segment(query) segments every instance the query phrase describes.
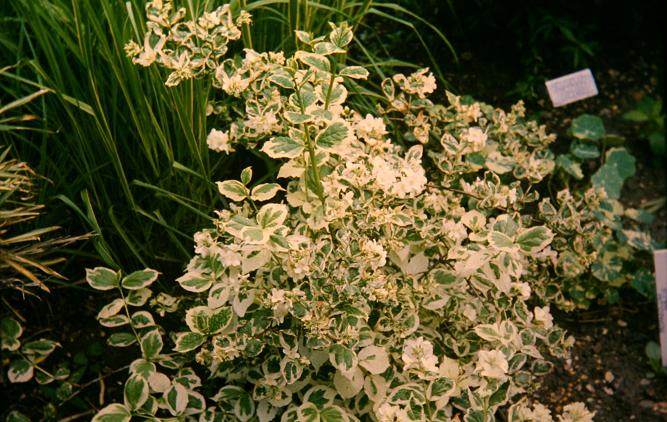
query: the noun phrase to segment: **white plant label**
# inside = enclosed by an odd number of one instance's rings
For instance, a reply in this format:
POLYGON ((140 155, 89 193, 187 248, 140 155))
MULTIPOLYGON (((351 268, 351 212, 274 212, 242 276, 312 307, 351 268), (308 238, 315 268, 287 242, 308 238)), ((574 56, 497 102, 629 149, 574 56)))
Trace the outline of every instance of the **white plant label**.
POLYGON ((591 97, 598 94, 598 90, 594 78, 590 69, 584 69, 546 82, 546 87, 554 107, 558 107, 591 97))
POLYGON ((658 314, 659 325, 660 329, 660 338, 662 365, 667 367, 667 249, 654 251, 654 258, 658 314))

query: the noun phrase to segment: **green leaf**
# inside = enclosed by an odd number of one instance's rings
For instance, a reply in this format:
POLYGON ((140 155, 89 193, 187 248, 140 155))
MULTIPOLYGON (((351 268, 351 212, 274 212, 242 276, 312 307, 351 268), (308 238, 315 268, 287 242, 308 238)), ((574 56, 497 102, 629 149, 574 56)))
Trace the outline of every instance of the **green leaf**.
POLYGON ((255 412, 255 403, 251 396, 248 393, 244 392, 239 395, 239 399, 235 402, 234 409, 234 414, 238 420, 243 421, 248 421, 254 416, 255 412))
POLYGON ((319 54, 311 53, 303 51, 297 51, 294 56, 299 61, 313 69, 326 72, 330 72, 330 64, 328 59, 324 56, 319 54))
POLYGON ((5 422, 31 422, 29 418, 25 415, 17 410, 12 410, 7 416, 5 420, 5 422))
POLYGON ((340 71, 338 75, 354 79, 367 79, 369 72, 364 67, 358 66, 347 66, 340 71))
POLYGON ((20 341, 18 340, 22 334, 23 330, 21 326, 15 319, 7 317, 0 320, 0 342, 1 350, 6 350, 13 351, 17 350, 20 346, 20 341))
POLYGON ((256 220, 261 227, 265 229, 271 228, 275 228, 282 225, 286 218, 288 214, 288 207, 283 204, 268 204, 263 206, 262 206, 256 216, 256 220))
POLYGON ((86 269, 86 280, 92 288, 103 291, 111 290, 119 286, 120 278, 120 274, 110 269, 102 267, 97 267, 93 269, 86 269))
POLYGON ((157 328, 153 328, 147 333, 142 336, 140 340, 140 345, 142 352, 143 357, 147 360, 153 359, 159 354, 162 349, 164 345, 161 334, 157 328))
POLYGON ((330 150, 334 148, 340 144, 342 140, 346 137, 348 133, 348 129, 343 123, 339 122, 335 122, 329 126, 319 133, 315 141, 318 147, 324 150, 330 150))
POLYGON ((279 184, 273 183, 265 183, 255 186, 252 190, 251 195, 251 199, 255 201, 266 201, 271 199, 280 191, 284 190, 279 184))
POLYGON ((124 332, 118 332, 120 333, 115 333, 109 336, 107 340, 107 344, 114 347, 126 347, 131 345, 136 342, 136 337, 132 333, 124 332))
POLYGON ((606 133, 602 119, 596 116, 585 114, 583 114, 573 120, 570 129, 573 136, 580 139, 586 139, 596 141, 602 138, 606 133))
POLYGON ((138 290, 147 287, 157 280, 159 274, 156 270, 150 269, 143 269, 145 270, 136 271, 126 276, 122 279, 121 286, 128 290, 138 290))
POLYGON ((303 124, 309 122, 313 120, 313 116, 306 114, 300 112, 288 111, 283 114, 283 115, 288 122, 294 125, 298 125, 303 124))
POLYGON ((648 121, 649 120, 649 116, 641 110, 637 109, 635 109, 628 112, 624 113, 622 117, 623 119, 639 123, 648 121))
POLYGON ((538 252, 545 248, 553 239, 554 235, 551 230, 544 226, 538 226, 527 229, 520 229, 516 239, 517 244, 523 252, 530 254, 538 252))
POLYGON ((8 380, 12 383, 21 383, 29 381, 33 376, 34 371, 33 366, 31 362, 22 358, 14 360, 10 363, 7 375, 8 375, 8 380))
POLYGON ((137 410, 145 403, 149 396, 149 386, 147 381, 142 377, 138 375, 132 375, 126 380, 124 388, 124 400, 125 406, 131 410, 137 410))
POLYGON ((580 180, 583 178, 583 172, 580 163, 574 160, 574 158, 568 154, 564 154, 558 156, 555 161, 556 165, 561 168, 567 173, 574 177, 575 179, 580 180))
POLYGON ((228 180, 221 182, 217 182, 217 186, 220 193, 233 201, 238 202, 242 201, 249 196, 249 192, 248 188, 239 181, 235 180, 228 180))
POLYGON ((655 278, 652 272, 646 269, 640 269, 633 276, 630 284, 635 290, 647 298, 653 301, 656 299, 656 287, 655 278))
POLYGON ((206 337, 201 334, 193 332, 185 332, 176 334, 174 351, 182 353, 185 353, 196 349, 200 346, 206 341, 206 337))
POLYGON ((597 146, 593 144, 579 141, 574 141, 570 147, 570 151, 572 154, 574 156, 581 159, 592 159, 596 158, 600 156, 600 152, 597 146))
POLYGON ((156 373, 157 369, 155 364, 144 359, 140 358, 133 361, 130 366, 130 373, 134 375, 135 374, 140 376, 148 380, 150 376, 156 373))
POLYGON ((129 422, 131 418, 131 414, 129 410, 122 404, 115 403, 105 407, 93 417, 92 422, 129 422))
POLYGON ((280 136, 278 137, 274 137, 265 143, 261 149, 261 151, 265 153, 270 157, 275 159, 282 158, 294 158, 300 156, 303 152, 304 148, 304 144, 300 141, 295 140, 289 137, 280 136))
POLYGON ((428 399, 432 401, 437 401, 443 398, 451 393, 454 389, 454 383, 450 378, 441 377, 431 382, 428 387, 427 392, 428 399))
POLYGON ((327 56, 328 55, 336 53, 343 53, 346 51, 339 48, 334 44, 329 42, 319 42, 314 45, 313 52, 316 54, 327 56))

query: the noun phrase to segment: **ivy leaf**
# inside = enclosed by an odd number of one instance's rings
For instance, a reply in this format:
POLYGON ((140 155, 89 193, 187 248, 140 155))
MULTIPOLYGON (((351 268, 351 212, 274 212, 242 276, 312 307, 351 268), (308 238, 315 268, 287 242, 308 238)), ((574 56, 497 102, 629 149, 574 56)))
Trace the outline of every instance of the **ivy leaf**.
POLYGON ((131 414, 129 410, 122 404, 115 403, 107 406, 101 410, 93 417, 92 422, 129 422, 131 418, 131 414))
POLYGON ((33 376, 34 370, 33 366, 31 362, 22 358, 20 358, 15 360, 10 363, 7 375, 8 375, 8 380, 12 383, 21 383, 29 381, 33 376))
POLYGON ((600 152, 597 146, 591 143, 582 142, 574 141, 570 146, 570 151, 572 154, 574 156, 581 159, 592 159, 596 158, 600 156, 600 152))
POLYGON ((544 226, 538 226, 527 229, 520 229, 516 238, 516 242, 522 251, 529 254, 537 253, 546 247, 553 239, 554 235, 551 230, 544 226))
POLYGON ((573 120, 571 124, 570 130, 573 136, 580 139, 586 139, 596 141, 602 138, 606 133, 602 119, 596 116, 585 114, 583 114, 573 120))
POLYGON ((132 410, 137 410, 145 403, 149 396, 149 386, 147 381, 142 377, 138 375, 132 375, 126 380, 124 388, 124 402, 126 407, 132 410))
POLYGON ((580 163, 574 160, 574 158, 568 154, 564 154, 558 156, 555 161, 556 165, 561 168, 567 173, 574 177, 575 179, 580 180, 583 178, 583 172, 580 163))
POLYGON ((623 148, 612 148, 606 153, 605 162, 591 178, 593 185, 597 187, 602 187, 606 191, 608 196, 613 199, 619 199, 623 184, 627 178, 635 175, 635 165, 636 161, 634 157, 623 148))
POLYGON ((182 353, 185 353, 196 349, 200 346, 206 341, 206 337, 204 335, 194 332, 183 332, 176 335, 174 351, 182 353))
POLYGON ((0 322, 0 345, 2 350, 15 351, 20 347, 20 343, 19 339, 22 334, 23 330, 21 326, 15 319, 7 317, 8 318, 3 318, 0 322))
POLYGON ((149 286, 157 280, 159 274, 158 271, 151 269, 143 269, 145 270, 136 271, 126 276, 122 279, 121 286, 128 290, 138 290, 149 286))
POLYGON ((261 149, 261 151, 265 153, 270 157, 275 159, 282 158, 295 158, 299 156, 303 153, 305 147, 302 141, 293 139, 294 138, 283 136, 274 137, 265 143, 261 149))
POLYGON ((347 127, 341 122, 335 122, 329 126, 319 133, 315 141, 316 145, 320 148, 326 151, 329 151, 333 149, 341 143, 341 141, 347 137, 348 131, 347 127))
POLYGON ((120 280, 120 274, 108 268, 101 267, 97 267, 93 269, 86 269, 86 280, 90 286, 97 290, 105 291, 114 289, 114 288, 118 287, 120 280))
POLYGON ((239 181, 235 180, 228 180, 221 182, 217 182, 217 186, 220 193, 224 196, 236 202, 242 201, 249 196, 249 192, 248 188, 239 181))

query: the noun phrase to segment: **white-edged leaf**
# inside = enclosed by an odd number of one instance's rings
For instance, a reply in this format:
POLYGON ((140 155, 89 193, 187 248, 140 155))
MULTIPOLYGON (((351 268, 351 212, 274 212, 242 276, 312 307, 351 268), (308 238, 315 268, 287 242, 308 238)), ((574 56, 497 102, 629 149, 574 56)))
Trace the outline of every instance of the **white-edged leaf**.
POLYGON ((155 358, 159 354, 162 349, 164 345, 162 337, 158 329, 154 328, 149 331, 141 337, 140 341, 140 345, 143 357, 148 360, 155 358))
POLYGON ((251 195, 251 199, 255 201, 266 201, 271 199, 280 191, 284 190, 279 184, 273 183, 264 183, 256 186, 252 189, 251 195))
POLYGON ((238 202, 242 201, 248 197, 249 193, 248 188, 239 181, 235 180, 225 180, 227 181, 217 182, 217 186, 220 193, 233 201, 238 202))
POLYGON ((379 374, 384 373, 389 366, 389 357, 387 351, 381 347, 372 345, 365 348, 358 352, 359 366, 360 366, 371 374, 379 374))
POLYGON ((303 153, 305 146, 303 142, 284 136, 272 137, 269 141, 265 142, 261 150, 261 151, 265 153, 270 157, 275 159, 282 158, 295 158, 299 156, 303 153))
POLYGON ((142 358, 140 358, 133 361, 130 366, 130 373, 134 375, 135 374, 141 376, 145 379, 148 379, 152 374, 156 372, 156 365, 152 362, 150 362, 142 358))
POLYGON ((163 394, 163 398, 168 410, 174 416, 182 415, 187 407, 188 401, 188 390, 181 384, 177 383, 173 383, 170 388, 166 390, 163 394))
POLYGON ((178 352, 183 353, 191 351, 196 349, 200 346, 206 341, 206 337, 200 333, 192 332, 185 332, 176 334, 175 345, 174 350, 178 352))
POLYGON ((298 60, 310 67, 316 69, 320 71, 329 72, 330 70, 330 64, 328 59, 324 56, 319 54, 311 53, 304 51, 297 51, 294 56, 298 60))
POLYGON ((86 280, 90 286, 97 290, 105 291, 114 289, 114 288, 118 287, 120 280, 119 273, 110 269, 102 267, 97 267, 93 269, 86 269, 86 280))
POLYGON ((329 359, 332 365, 336 368, 344 372, 348 372, 352 370, 357 367, 358 363, 358 358, 354 352, 348 348, 342 345, 338 344, 333 344, 329 350, 329 359))
POLYGON ((286 218, 288 214, 288 207, 283 204, 269 204, 262 206, 256 216, 256 219, 259 225, 263 228, 273 228, 282 225, 286 218))
POLYGON ((344 374, 341 370, 337 370, 333 378, 333 382, 339 395, 344 399, 348 399, 357 395, 362 389, 364 385, 364 378, 363 371, 357 367, 348 374, 344 374))
POLYGON ((245 314, 247 310, 254 301, 255 295, 255 290, 248 290, 250 291, 236 293, 237 294, 232 301, 232 307, 234 311, 238 316, 242 318, 245 314))
POLYGON ((498 250, 506 252, 512 252, 516 250, 516 246, 512 238, 502 232, 493 230, 494 231, 489 232, 488 239, 490 246, 498 250))
POLYGON ((7 373, 8 379, 11 383, 21 383, 29 381, 33 377, 34 371, 33 366, 31 362, 23 358, 19 358, 11 362, 7 373))
POLYGON ((105 319, 113 316, 117 314, 123 308, 125 301, 121 298, 117 298, 103 307, 99 312, 96 319, 105 319))
POLYGON ((130 321, 126 314, 118 314, 107 318, 99 319, 99 323, 103 326, 109 328, 119 327, 124 325, 129 324, 130 321))
POLYGON ((129 410, 122 404, 115 403, 107 406, 102 409, 92 418, 92 422, 129 422, 131 418, 131 414, 129 410))
POLYGON ((157 280, 159 274, 158 271, 151 269, 143 269, 145 270, 136 271, 126 276, 122 279, 121 286, 128 290, 138 290, 147 287, 157 280))
POLYGON ((220 332, 227 328, 233 319, 232 307, 226 306, 213 310, 205 306, 198 306, 190 309, 186 312, 185 321, 191 331, 204 335, 212 335, 220 332))
POLYGON ((132 375, 126 380, 124 388, 124 402, 126 407, 132 410, 137 410, 145 403, 149 396, 149 389, 148 382, 142 377, 138 375, 132 375))
POLYGON ((132 290, 126 295, 125 299, 127 304, 131 306, 142 306, 145 304, 152 294, 151 290, 147 288, 143 288, 136 290, 132 290))
POLYGON ((131 324, 135 329, 139 329, 148 327, 156 325, 153 316, 147 311, 140 311, 133 313, 130 320, 131 324))
POLYGON ((335 122, 330 125, 323 130, 318 135, 315 141, 316 145, 321 149, 326 151, 335 149, 348 135, 348 129, 343 123, 339 122, 335 122))
POLYGON ((22 353, 28 355, 32 355, 41 357, 45 357, 52 353, 60 344, 54 341, 46 339, 41 339, 25 343, 21 348, 22 353))
POLYGON ((340 71, 338 75, 354 79, 367 79, 369 72, 364 67, 358 66, 347 66, 340 71))
POLYGON ((19 322, 12 318, 7 317, 0 320, 0 350, 16 351, 20 347, 20 343, 19 339, 23 332, 23 329, 19 322))
POLYGON ((155 392, 159 393, 163 393, 169 389, 171 385, 171 381, 168 376, 162 373, 156 371, 156 372, 152 373, 148 378, 148 382, 151 389, 155 392))
POLYGON ((112 333, 107 340, 107 344, 114 347, 128 347, 136 342, 136 337, 132 333, 124 332, 117 333, 112 333))
POLYGON ((195 269, 187 272, 182 276, 176 279, 176 280, 181 286, 184 290, 192 292, 197 293, 203 292, 209 289, 213 283, 213 279, 209 275, 204 273, 200 270, 195 269))
POLYGON ((524 253, 535 253, 540 251, 550 244, 554 236, 553 232, 545 226, 537 226, 524 230, 520 230, 516 238, 516 243, 524 253))

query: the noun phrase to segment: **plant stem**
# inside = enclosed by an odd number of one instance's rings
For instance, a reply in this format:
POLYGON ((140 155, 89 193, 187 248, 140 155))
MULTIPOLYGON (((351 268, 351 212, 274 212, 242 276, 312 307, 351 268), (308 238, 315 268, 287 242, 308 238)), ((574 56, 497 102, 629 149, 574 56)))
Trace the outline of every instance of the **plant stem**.
MULTIPOLYGON (((325 202, 323 188, 321 181, 314 146, 309 131, 309 125, 306 123, 303 124, 305 143, 309 154, 311 169, 316 186, 316 193, 324 208, 325 202)), ((300 109, 302 114, 305 114, 305 109, 298 85, 295 79, 295 91, 299 104, 300 109)))

